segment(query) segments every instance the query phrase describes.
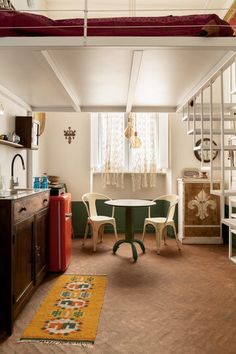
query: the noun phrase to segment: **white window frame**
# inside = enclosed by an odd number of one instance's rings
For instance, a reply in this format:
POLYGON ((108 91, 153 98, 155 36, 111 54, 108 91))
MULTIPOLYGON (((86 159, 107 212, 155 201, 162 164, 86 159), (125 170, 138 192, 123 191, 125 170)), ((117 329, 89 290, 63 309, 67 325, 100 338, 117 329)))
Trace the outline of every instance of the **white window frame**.
MULTIPOLYGON (((169 117, 168 113, 158 113, 158 122, 157 126, 158 132, 158 168, 158 173, 165 173, 169 166, 169 135, 168 131, 169 121, 169 117)), ((90 157, 91 165, 91 169, 93 173, 103 173, 101 166, 102 166, 101 159, 102 159, 101 152, 101 148, 100 141, 99 137, 101 133, 101 130, 99 122, 99 113, 91 113, 90 117, 91 129, 91 152, 90 157)), ((128 139, 123 138, 126 140, 125 143, 125 171, 120 172, 127 173, 134 173, 129 170, 130 162, 129 163, 130 155, 128 151, 130 150, 128 139)), ((124 112, 125 120, 125 124, 127 124, 127 116, 124 112)))

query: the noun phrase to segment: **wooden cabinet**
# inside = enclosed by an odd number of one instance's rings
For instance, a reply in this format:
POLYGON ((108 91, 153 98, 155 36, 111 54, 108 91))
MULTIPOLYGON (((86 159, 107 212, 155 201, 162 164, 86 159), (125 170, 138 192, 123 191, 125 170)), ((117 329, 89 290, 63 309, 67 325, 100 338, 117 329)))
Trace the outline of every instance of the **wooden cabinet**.
POLYGON ((45 275, 47 271, 48 261, 48 231, 47 233, 48 227, 48 209, 43 209, 35 215, 35 249, 34 253, 35 271, 35 283, 36 285, 40 284, 45 275))
MULTIPOLYGON (((178 181, 178 192, 180 199, 178 206, 178 236, 182 243, 189 244, 218 244, 223 243, 221 232, 220 201, 220 197, 215 195, 210 194, 210 181, 205 179, 187 179, 180 178, 178 181)), ((219 189, 219 183, 214 183, 214 189, 219 189)))
POLYGON ((0 278, 2 286, 4 290, 0 292, 0 335, 11 335, 14 320, 20 312, 38 286, 42 281, 47 271, 48 261, 48 219, 49 191, 43 191, 38 193, 34 193, 24 197, 0 199, 0 222, 1 226, 0 251, 0 278))
POLYGON ((39 135, 40 123, 32 117, 30 116, 16 116, 15 119, 15 133, 20 136, 20 144, 22 144, 25 148, 34 149, 38 149, 39 141, 39 135))
POLYGON ((34 285, 33 253, 34 249, 34 236, 33 232, 34 224, 34 216, 32 216, 14 225, 12 245, 12 255, 13 253, 12 261, 13 275, 12 279, 13 285, 12 293, 13 311, 13 317, 16 318, 22 306, 27 300, 33 291, 34 285))

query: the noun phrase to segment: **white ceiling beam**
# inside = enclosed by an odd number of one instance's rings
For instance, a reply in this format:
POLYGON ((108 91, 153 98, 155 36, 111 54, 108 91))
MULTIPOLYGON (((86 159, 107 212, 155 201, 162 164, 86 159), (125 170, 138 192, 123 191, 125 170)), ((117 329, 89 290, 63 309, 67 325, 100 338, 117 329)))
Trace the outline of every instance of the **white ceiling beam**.
POLYGON ((185 97, 181 99, 177 106, 177 107, 176 111, 179 112, 190 99, 194 96, 199 94, 200 90, 206 88, 209 84, 209 80, 213 80, 217 77, 219 76, 220 70, 225 70, 229 65, 229 64, 235 60, 235 52, 233 51, 229 51, 217 64, 213 66, 209 72, 198 82, 198 84, 193 87, 185 97))
MULTIPOLYGON (((81 106, 81 113, 98 112, 124 112, 126 107, 124 106, 81 106)), ((133 106, 132 108, 132 112, 166 112, 164 113, 172 112, 176 112, 176 106, 133 106)), ((64 107, 58 106, 33 106, 32 109, 33 112, 70 112, 75 113, 71 106, 62 106, 64 107)))
POLYGON ((73 107, 76 112, 81 112, 78 96, 77 95, 72 88, 71 84, 63 73, 63 72, 56 62, 56 61, 52 54, 45 50, 42 50, 41 53, 42 55, 45 59, 47 63, 52 70, 54 74, 59 81, 69 97, 71 101, 73 107))
POLYGON ((127 113, 131 112, 135 96, 136 87, 138 79, 140 67, 141 65, 143 53, 143 51, 134 51, 133 54, 131 70, 130 75, 128 92, 127 96, 126 111, 127 113))
POLYGON ((4 86, 0 85, 0 95, 8 99, 12 102, 13 102, 22 108, 28 111, 32 111, 32 107, 22 99, 18 96, 13 93, 6 88, 4 86))
MULTIPOLYGON (((137 50, 160 48, 170 48, 194 50, 208 49, 209 50, 236 50, 236 44, 235 37, 178 37, 174 36, 175 37, 99 37, 87 37, 86 48, 125 48, 137 50)), ((20 47, 23 50, 39 50, 62 49, 76 49, 85 47, 83 37, 73 36, 75 37, 0 37, 0 48, 3 49, 16 48, 20 47)))
POLYGON ((71 106, 32 106, 32 111, 35 112, 70 112, 74 113, 75 111, 73 107, 71 106))

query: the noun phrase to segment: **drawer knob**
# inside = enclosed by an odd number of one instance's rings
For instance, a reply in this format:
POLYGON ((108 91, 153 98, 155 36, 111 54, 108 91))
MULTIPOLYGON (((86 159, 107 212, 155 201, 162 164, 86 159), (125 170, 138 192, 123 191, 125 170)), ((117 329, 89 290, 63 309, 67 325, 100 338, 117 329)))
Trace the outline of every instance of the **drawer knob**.
POLYGON ((19 214, 20 213, 27 210, 25 207, 23 207, 19 210, 19 214))

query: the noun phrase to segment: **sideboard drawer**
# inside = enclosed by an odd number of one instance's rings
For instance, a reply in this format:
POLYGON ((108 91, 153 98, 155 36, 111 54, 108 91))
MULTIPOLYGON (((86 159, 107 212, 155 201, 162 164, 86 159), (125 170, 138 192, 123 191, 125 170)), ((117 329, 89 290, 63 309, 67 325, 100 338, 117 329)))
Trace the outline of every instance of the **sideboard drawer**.
POLYGON ((45 192, 34 195, 30 195, 26 197, 22 198, 19 199, 14 202, 14 219, 15 221, 19 221, 24 220, 24 219, 29 217, 40 210, 49 206, 49 193, 50 192, 46 191, 45 192))

